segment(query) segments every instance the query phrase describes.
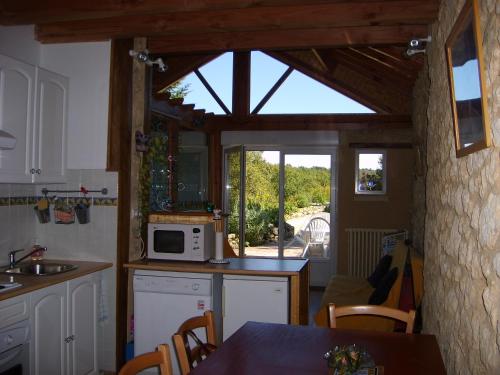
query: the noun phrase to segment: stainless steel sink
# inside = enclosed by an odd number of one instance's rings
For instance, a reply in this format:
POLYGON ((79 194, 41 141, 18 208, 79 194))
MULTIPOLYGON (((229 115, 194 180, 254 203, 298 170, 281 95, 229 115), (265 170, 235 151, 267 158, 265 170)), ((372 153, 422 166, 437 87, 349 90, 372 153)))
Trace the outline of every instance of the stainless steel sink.
POLYGON ((12 274, 35 275, 41 276, 46 275, 50 275, 57 274, 73 270, 78 267, 75 265, 69 264, 47 263, 36 263, 32 264, 25 264, 19 265, 13 268, 8 268, 3 270, 4 273, 12 274))

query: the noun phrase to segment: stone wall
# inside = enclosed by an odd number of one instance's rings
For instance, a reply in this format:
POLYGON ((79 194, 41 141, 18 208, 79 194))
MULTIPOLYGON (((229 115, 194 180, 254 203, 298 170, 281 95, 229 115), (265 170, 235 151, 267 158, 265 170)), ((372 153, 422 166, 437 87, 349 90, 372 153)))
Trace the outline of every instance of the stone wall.
POLYGON ((414 115, 416 135, 426 134, 426 161, 427 167, 425 197, 425 208, 421 203, 415 207, 414 223, 419 221, 425 209, 425 292, 423 309, 424 331, 437 336, 448 374, 500 374, 500 143, 500 39, 500 7, 496 0, 479 0, 488 106, 492 130, 492 147, 458 159, 455 155, 454 141, 444 47, 446 39, 463 5, 465 0, 441 0, 438 21, 431 28, 432 42, 428 48, 427 59, 428 69, 424 69, 415 90, 414 115), (427 86, 426 80, 429 84, 428 99, 423 87, 427 86))
POLYGON ((425 221, 426 209, 426 183, 427 165, 426 161, 427 147, 427 108, 429 101, 429 94, 430 82, 428 72, 428 66, 425 65, 420 74, 420 76, 415 85, 413 94, 414 98, 414 106, 412 114, 412 119, 414 126, 414 134, 413 139, 415 155, 415 164, 412 195, 413 203, 411 221, 412 237, 413 245, 421 254, 424 250, 425 221))

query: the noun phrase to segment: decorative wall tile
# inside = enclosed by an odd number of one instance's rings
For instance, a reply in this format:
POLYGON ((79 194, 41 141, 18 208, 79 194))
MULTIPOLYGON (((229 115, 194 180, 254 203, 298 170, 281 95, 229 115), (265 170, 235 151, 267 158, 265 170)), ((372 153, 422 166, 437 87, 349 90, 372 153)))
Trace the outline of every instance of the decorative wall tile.
MULTIPOLYGON (((118 198, 105 197, 107 198, 82 197, 72 196, 70 197, 48 197, 49 203, 54 204, 57 199, 60 199, 71 205, 75 205, 81 203, 86 204, 92 206, 117 206, 118 202, 118 198)), ((0 197, 0 206, 9 206, 26 205, 34 205, 45 196, 32 196, 30 197, 0 197)))

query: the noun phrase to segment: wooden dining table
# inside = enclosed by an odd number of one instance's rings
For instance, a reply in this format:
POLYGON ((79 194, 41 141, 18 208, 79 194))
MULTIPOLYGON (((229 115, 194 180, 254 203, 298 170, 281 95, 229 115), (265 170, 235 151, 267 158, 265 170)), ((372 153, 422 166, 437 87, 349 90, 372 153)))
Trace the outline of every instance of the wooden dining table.
POLYGON ((192 370, 191 375, 252 375, 297 375, 328 374, 327 362, 322 356, 335 346, 355 344, 369 353, 376 365, 383 367, 383 375, 411 375, 415 374, 436 375, 446 374, 438 345, 434 335, 420 334, 391 333, 371 331, 322 328, 318 327, 279 324, 247 322, 221 345, 217 350, 192 370))

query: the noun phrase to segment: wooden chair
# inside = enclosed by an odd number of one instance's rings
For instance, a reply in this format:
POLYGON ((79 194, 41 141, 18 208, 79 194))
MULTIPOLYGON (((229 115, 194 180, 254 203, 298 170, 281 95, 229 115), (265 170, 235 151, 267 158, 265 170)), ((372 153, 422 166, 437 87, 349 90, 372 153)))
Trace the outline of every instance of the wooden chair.
POLYGON ((336 320, 338 317, 355 315, 374 315, 393 319, 405 322, 406 324, 406 333, 413 333, 414 322, 416 313, 414 309, 407 312, 400 310, 383 306, 375 305, 366 305, 344 306, 337 307, 332 303, 328 303, 329 323, 330 328, 336 328, 337 323, 336 320))
POLYGON ((199 316, 191 318, 182 323, 178 330, 173 336, 173 340, 177 355, 182 375, 186 375, 193 369, 195 361, 197 365, 203 358, 216 348, 216 339, 214 319, 214 315, 212 311, 206 311, 203 316, 199 316), (188 341, 189 333, 198 328, 205 328, 207 340, 207 343, 197 343, 192 349, 190 346, 188 341))
POLYGON ((145 369, 156 366, 160 366, 160 375, 173 375, 172 368, 169 345, 165 344, 160 344, 155 352, 151 352, 140 355, 132 359, 125 364, 120 371, 118 375, 134 375, 145 369))

